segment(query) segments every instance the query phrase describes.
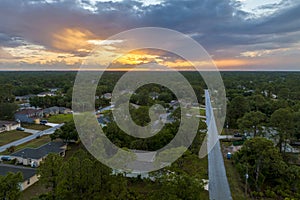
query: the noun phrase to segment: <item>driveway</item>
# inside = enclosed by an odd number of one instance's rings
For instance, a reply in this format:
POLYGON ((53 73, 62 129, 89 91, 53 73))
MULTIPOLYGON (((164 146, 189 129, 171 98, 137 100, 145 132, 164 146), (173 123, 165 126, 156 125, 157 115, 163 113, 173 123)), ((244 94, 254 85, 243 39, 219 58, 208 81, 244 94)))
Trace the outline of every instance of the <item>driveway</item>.
POLYGON ((34 134, 40 132, 40 130, 28 129, 25 128, 24 132, 34 134))
POLYGON ((60 124, 52 123, 46 123, 45 125, 47 126, 54 127, 59 125, 60 124))

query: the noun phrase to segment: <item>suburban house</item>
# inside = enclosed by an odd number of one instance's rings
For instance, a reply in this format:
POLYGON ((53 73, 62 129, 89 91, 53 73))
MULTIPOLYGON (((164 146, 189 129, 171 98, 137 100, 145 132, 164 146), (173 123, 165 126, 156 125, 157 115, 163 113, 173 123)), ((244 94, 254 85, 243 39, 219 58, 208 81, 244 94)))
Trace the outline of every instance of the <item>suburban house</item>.
POLYGON ((173 110, 175 110, 180 106, 179 101, 175 100, 172 100, 169 104, 172 109, 173 107, 173 110))
POLYGON ((72 112, 73 111, 69 108, 63 107, 59 107, 59 114, 71 114, 72 112))
POLYGON ((58 88, 50 88, 50 90, 49 88, 50 92, 55 93, 60 89, 58 88))
POLYGON ((21 103, 23 104, 18 104, 19 108, 22 109, 26 109, 31 108, 31 107, 30 103, 21 103))
POLYGON ((56 115, 60 113, 60 108, 56 106, 52 106, 54 107, 51 107, 43 109, 43 113, 45 117, 47 117, 51 115, 56 115))
POLYGON ((44 92, 37 94, 38 97, 42 97, 51 96, 56 96, 56 94, 55 93, 50 91, 51 92, 44 92))
POLYGON ((40 120, 43 116, 43 110, 39 109, 25 109, 15 113, 15 119, 21 121, 19 122, 32 123, 39 123, 40 120))
POLYGON ((104 99, 108 100, 112 98, 112 94, 110 93, 106 93, 102 95, 101 98, 105 98, 104 99))
POLYGON ((45 117, 47 117, 51 115, 64 114, 69 114, 73 111, 72 110, 68 108, 62 107, 52 106, 54 107, 51 107, 43 109, 43 113, 45 117))
POLYGON ((166 114, 161 114, 159 115, 159 119, 164 123, 173 123, 175 121, 173 117, 172 118, 172 113, 164 113, 166 114))
POLYGON ((20 96, 16 96, 15 99, 17 101, 22 101, 29 102, 30 98, 37 96, 33 94, 29 94, 29 95, 20 96))
MULTIPOLYGON (((130 169, 136 168, 135 169, 137 170, 132 170, 134 171, 124 173, 124 171, 115 169, 113 169, 112 173, 115 174, 121 174, 127 177, 133 178, 134 177, 149 178, 151 179, 152 178, 147 171, 149 171, 154 168, 156 156, 157 152, 153 152, 138 150, 131 150, 135 158, 131 161, 126 161, 129 162, 125 165, 130 169)), ((166 165, 170 165, 169 163, 166 165)))
POLYGON ((16 130, 17 127, 20 127, 20 122, 14 121, 0 121, 0 133, 6 131, 16 130))
POLYGON ((59 154, 60 156, 64 157, 67 146, 63 141, 53 141, 36 148, 28 148, 22 149, 10 155, 11 159, 17 159, 18 163, 25 165, 29 165, 32 167, 38 167, 40 164, 42 160, 46 158, 48 154, 53 153, 59 154))
POLYGON ((151 92, 149 95, 150 98, 154 100, 158 99, 159 97, 159 93, 155 92, 151 92))
POLYGON ((26 189, 33 184, 38 181, 38 178, 36 174, 36 169, 20 166, 4 164, 0 164, 0 175, 4 176, 8 174, 9 172, 14 173, 22 172, 23 178, 22 182, 19 183, 20 187, 21 192, 22 191, 26 189))

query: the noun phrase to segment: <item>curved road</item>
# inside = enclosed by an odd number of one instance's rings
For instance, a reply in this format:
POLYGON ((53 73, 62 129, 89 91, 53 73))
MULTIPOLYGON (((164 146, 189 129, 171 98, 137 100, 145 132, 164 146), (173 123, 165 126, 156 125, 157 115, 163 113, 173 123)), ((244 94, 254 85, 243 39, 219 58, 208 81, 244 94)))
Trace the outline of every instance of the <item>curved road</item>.
POLYGON ((55 131, 57 129, 64 125, 64 123, 62 124, 60 124, 51 128, 47 129, 43 131, 39 131, 29 136, 16 141, 10 143, 2 146, 0 148, 0 152, 2 152, 6 150, 8 148, 12 146, 17 146, 30 141, 37 138, 38 137, 45 135, 53 134, 55 131))

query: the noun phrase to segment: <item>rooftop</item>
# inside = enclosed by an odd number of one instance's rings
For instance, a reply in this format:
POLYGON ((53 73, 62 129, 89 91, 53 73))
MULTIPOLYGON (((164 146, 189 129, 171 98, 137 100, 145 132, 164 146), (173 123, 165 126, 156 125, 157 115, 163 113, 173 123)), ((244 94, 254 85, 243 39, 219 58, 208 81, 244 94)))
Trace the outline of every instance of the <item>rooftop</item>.
POLYGON ((0 120, 0 127, 6 126, 9 125, 15 125, 19 123, 15 121, 4 121, 0 120))
POLYGON ((8 174, 10 172, 14 173, 21 172, 23 175, 23 180, 26 180, 32 177, 36 174, 36 169, 20 166, 4 164, 0 164, 0 175, 4 176, 8 174))
POLYGON ((27 158, 38 159, 42 158, 46 156, 50 153, 59 153, 63 151, 63 146, 65 146, 65 143, 61 141, 54 141, 43 145, 37 148, 28 148, 22 149, 16 152, 11 154, 11 156, 27 158))
POLYGON ((15 113, 17 114, 31 114, 41 112, 43 111, 40 109, 25 109, 23 110, 22 110, 18 112, 15 113))

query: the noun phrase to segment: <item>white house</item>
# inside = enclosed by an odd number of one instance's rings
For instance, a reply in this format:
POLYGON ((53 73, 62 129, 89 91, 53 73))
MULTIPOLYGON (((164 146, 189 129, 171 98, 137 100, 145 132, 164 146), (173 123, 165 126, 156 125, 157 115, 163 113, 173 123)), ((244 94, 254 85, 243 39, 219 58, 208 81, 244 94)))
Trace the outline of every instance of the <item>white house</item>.
POLYGON ((20 122, 14 121, 0 121, 0 133, 5 131, 9 131, 16 130, 17 127, 20 127, 20 122))

